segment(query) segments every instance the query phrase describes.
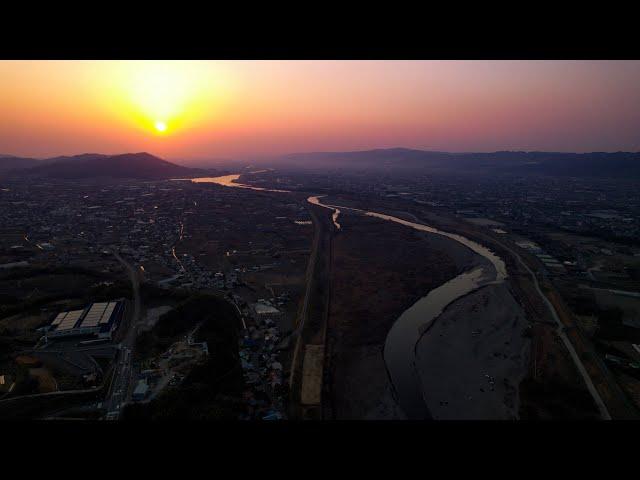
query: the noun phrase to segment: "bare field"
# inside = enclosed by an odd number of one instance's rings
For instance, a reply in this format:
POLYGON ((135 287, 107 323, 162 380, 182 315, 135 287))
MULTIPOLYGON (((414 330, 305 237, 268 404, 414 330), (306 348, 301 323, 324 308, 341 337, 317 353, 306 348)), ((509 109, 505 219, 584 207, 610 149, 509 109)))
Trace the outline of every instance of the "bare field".
POLYGON ((324 347, 323 345, 306 345, 303 363, 301 397, 301 403, 304 405, 319 405, 321 401, 324 347))
POLYGON ((333 241, 333 257, 331 271, 331 294, 328 335, 331 403, 334 419, 382 418, 401 418, 401 413, 394 405, 391 386, 382 355, 383 348, 387 333, 400 314, 428 292, 474 264, 478 260, 471 251, 445 238, 420 232, 378 219, 347 212, 340 215, 342 228, 333 241))

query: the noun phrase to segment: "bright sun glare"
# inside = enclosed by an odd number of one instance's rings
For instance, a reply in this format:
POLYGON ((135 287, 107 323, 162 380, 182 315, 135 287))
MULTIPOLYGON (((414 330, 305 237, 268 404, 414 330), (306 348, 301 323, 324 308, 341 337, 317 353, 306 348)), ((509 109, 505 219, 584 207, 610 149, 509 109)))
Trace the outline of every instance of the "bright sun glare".
POLYGON ((119 63, 119 67, 111 76, 107 75, 103 77, 108 81, 101 93, 105 90, 112 93, 104 96, 107 108, 111 110, 125 122, 146 133, 160 137, 180 135, 218 114, 220 106, 229 92, 228 82, 225 78, 225 70, 217 68, 214 75, 210 65, 199 62, 167 61, 127 61, 119 63))
POLYGON ((175 123, 178 118, 185 115, 190 98, 193 94, 193 87, 186 72, 181 70, 178 65, 152 62, 154 63, 143 63, 141 68, 135 74, 130 88, 132 100, 138 113, 142 117, 141 120, 157 133, 166 133, 168 129, 168 122, 175 123))

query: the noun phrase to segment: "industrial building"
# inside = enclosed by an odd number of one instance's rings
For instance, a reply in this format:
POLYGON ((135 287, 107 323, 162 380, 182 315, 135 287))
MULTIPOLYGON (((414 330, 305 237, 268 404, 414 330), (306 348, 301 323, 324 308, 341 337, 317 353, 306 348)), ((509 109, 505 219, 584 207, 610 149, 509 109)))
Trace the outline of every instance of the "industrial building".
POLYGON ((272 305, 262 302, 264 301, 259 301, 252 305, 255 312, 258 316, 263 317, 277 317, 282 313, 272 305))
POLYGON ((138 383, 135 388, 132 395, 132 401, 142 401, 146 398, 148 394, 150 389, 146 379, 141 379, 138 383))
POLYGON ((95 336, 99 338, 111 338, 113 332, 119 324, 123 315, 125 306, 124 300, 116 300, 114 301, 94 303, 83 309, 60 312, 55 317, 51 323, 45 335, 46 339, 70 336, 95 336))

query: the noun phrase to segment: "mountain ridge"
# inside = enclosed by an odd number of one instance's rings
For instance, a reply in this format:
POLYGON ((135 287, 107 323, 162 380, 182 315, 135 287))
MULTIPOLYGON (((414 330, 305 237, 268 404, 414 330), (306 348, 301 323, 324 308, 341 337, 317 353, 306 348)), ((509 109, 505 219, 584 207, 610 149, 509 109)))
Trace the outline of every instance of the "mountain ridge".
MULTIPOLYGON (((305 152, 264 158, 260 163, 298 169, 356 169, 389 170, 456 173, 505 173, 526 175, 533 174, 559 176, 625 178, 640 179, 640 152, 587 152, 583 153, 510 150, 490 152, 450 152, 394 147, 392 148, 349 151, 305 152)), ((84 178, 94 176, 101 176, 121 178, 165 178, 181 176, 194 176, 206 173, 203 169, 187 167, 170 162, 146 152, 138 152, 112 155, 95 153, 85 153, 69 156, 60 156, 43 159, 5 155, 0 156, 0 172, 30 176, 40 176, 56 178, 84 178)))
POLYGON ((467 152, 462 153, 399 148, 340 152, 318 152, 291 154, 284 155, 273 160, 274 164, 305 169, 329 168, 342 169, 368 169, 413 170, 454 173, 494 173, 535 174, 561 176, 629 177, 640 178, 640 152, 590 152, 584 153, 562 152, 526 151, 467 152))
POLYGON ((138 152, 110 155, 89 153, 72 156, 55 157, 38 161, 37 165, 12 171, 14 175, 37 177, 60 178, 72 179, 77 178, 106 177, 117 178, 146 178, 155 179, 168 178, 176 176, 194 176, 200 174, 200 170, 182 166, 162 159, 147 152, 138 152))

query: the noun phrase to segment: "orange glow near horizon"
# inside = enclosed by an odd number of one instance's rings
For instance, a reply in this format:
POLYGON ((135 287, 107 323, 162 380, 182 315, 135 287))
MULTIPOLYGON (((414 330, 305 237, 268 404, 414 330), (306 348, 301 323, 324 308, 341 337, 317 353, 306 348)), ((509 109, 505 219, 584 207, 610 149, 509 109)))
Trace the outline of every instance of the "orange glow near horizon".
POLYGON ((111 114, 124 124, 128 124, 131 128, 158 135, 166 135, 179 134, 204 122, 211 121, 215 115, 217 106, 223 103, 225 91, 221 79, 208 79, 205 84, 201 64, 190 62, 144 62, 119 62, 114 70, 114 74, 110 80, 106 96, 111 114))
POLYGON ((584 151, 640 150, 637 132, 640 120, 640 62, 632 61, 245 61, 0 61, 0 154, 42 157, 90 152, 119 153, 144 150, 168 159, 248 158, 295 152, 400 147, 455 151, 529 150, 584 151))

